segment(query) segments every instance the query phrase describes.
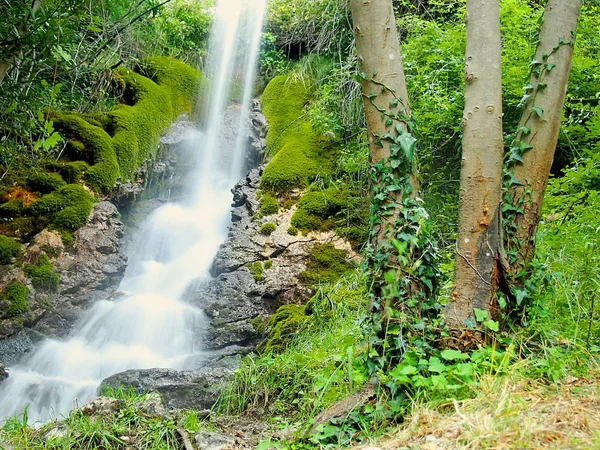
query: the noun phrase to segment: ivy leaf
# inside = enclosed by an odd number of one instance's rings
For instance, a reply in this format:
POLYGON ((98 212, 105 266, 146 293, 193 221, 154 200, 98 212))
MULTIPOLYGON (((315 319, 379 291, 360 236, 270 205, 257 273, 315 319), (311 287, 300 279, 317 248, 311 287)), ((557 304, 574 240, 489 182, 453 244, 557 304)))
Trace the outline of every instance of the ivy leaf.
POLYGON ((526 142, 522 141, 519 143, 519 147, 520 153, 521 155, 527 151, 533 148, 533 146, 526 142))
POLYGON ((518 307, 519 306, 522 304, 523 300, 527 298, 528 294, 528 291, 525 289, 520 289, 522 290, 516 289, 514 293, 515 295, 515 299, 518 307))
POLYGON ((388 127, 392 125, 393 123, 393 121, 392 120, 388 118, 389 119, 386 119, 385 123, 385 127, 388 127))
POLYGON ((521 155, 520 148, 514 146, 510 148, 510 151, 508 159, 509 162, 518 162, 523 163, 523 158, 522 160, 521 155))
POLYGON ((449 349, 444 349, 440 354, 441 357, 446 360, 450 361, 457 360, 461 360, 468 359, 469 355, 463 353, 457 350, 449 349))
POLYGON ((372 99, 378 96, 376 95, 378 94, 373 93, 369 93, 371 94, 365 94, 365 97, 368 99, 372 99))
POLYGON ((488 312, 489 311, 476 308, 474 308, 474 312, 475 316, 477 322, 481 322, 485 320, 488 316, 488 312))
POLYGON ((498 332, 499 330, 499 325, 497 321, 492 320, 488 320, 482 323, 491 330, 495 332, 498 332))
POLYGON ((539 107, 535 107, 535 106, 530 109, 537 115, 537 116, 541 118, 543 114, 543 109, 539 107))
POLYGON ((466 328, 475 328, 477 325, 473 317, 469 317, 463 322, 466 328))
POLYGON ((399 102, 397 98, 393 99, 389 104, 389 108, 392 108, 397 107, 399 102))
POLYGON ((546 63, 545 65, 545 69, 548 73, 549 72, 556 66, 556 64, 550 63, 546 63))
POLYGON ((398 136, 397 141, 401 146, 407 159, 412 162, 413 156, 414 144, 416 140, 410 133, 404 132, 398 136))
POLYGON ((519 130, 524 136, 528 135, 532 132, 531 131, 528 127, 524 126, 521 126, 519 130))

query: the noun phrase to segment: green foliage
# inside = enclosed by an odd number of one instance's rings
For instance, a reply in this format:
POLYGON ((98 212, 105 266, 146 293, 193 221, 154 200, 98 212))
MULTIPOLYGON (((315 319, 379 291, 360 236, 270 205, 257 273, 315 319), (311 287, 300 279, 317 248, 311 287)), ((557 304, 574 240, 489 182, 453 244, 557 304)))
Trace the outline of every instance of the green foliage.
POLYGON ((275 214, 279 211, 279 204, 275 196, 269 193, 263 193, 260 199, 259 204, 259 213, 264 216, 275 214))
POLYGON ((44 291, 55 291, 58 289, 60 282, 60 276, 55 272, 54 268, 46 254, 43 253, 39 256, 37 264, 33 265, 29 264, 25 266, 25 271, 33 286, 37 289, 44 291))
POLYGON ((365 313, 366 301, 365 284, 358 271, 342 279, 335 285, 329 285, 321 287, 311 302, 310 308, 294 305, 287 305, 278 311, 281 325, 279 329, 280 343, 272 342, 276 347, 284 351, 280 354, 265 351, 259 356, 246 356, 235 373, 232 384, 224 390, 217 406, 219 410, 230 413, 253 412, 272 417, 280 414, 287 418, 305 420, 360 387, 365 382, 365 375, 360 362, 355 359, 362 341, 361 320, 365 313))
POLYGON ((298 229, 296 227, 292 226, 291 226, 287 228, 287 233, 292 236, 296 236, 298 233, 298 229))
POLYGON ((24 314, 29 310, 29 306, 27 302, 27 296, 29 292, 26 286, 19 282, 13 281, 8 284, 4 289, 2 295, 3 298, 9 301, 9 304, 7 312, 9 318, 15 317, 24 314))
POLYGON ((22 250, 21 245, 12 238, 4 235, 0 235, 0 265, 10 264, 12 258, 16 258, 21 254, 22 250))
POLYGON ((99 449, 112 450, 119 450, 129 447, 160 450, 177 450, 182 447, 177 430, 179 420, 190 431, 198 426, 189 413, 181 412, 179 417, 154 417, 143 410, 143 402, 157 393, 138 395, 131 391, 107 391, 103 392, 118 399, 113 404, 116 410, 114 413, 91 416, 86 415, 81 409, 75 409, 61 421, 65 432, 46 441, 39 439, 41 435, 57 426, 55 421, 32 428, 26 425, 28 419, 26 410, 21 416, 9 419, 0 431, 0 440, 16 448, 25 448, 33 450, 99 449))
POLYGON ((267 236, 273 233, 276 229, 277 228, 275 224, 270 222, 263 224, 259 229, 260 233, 267 236))
POLYGON ((344 274, 352 269, 356 266, 349 258, 346 250, 336 249, 331 243, 326 244, 315 244, 309 251, 306 265, 307 269, 300 273, 299 277, 304 283, 309 284, 334 283, 344 274))
POLYGON ((62 231, 75 231, 86 223, 93 207, 94 199, 84 188, 78 185, 73 184, 62 187, 58 190, 43 196, 38 200, 32 203, 29 210, 44 223, 55 229, 62 231))

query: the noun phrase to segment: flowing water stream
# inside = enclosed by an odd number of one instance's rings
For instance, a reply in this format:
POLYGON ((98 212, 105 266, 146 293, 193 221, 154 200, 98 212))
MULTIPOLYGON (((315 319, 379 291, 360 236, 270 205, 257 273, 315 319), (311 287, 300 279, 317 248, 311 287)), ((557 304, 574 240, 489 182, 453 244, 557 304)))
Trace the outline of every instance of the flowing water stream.
POLYGON ((203 312, 181 300, 186 288, 200 277, 209 277, 208 270, 219 246, 226 237, 231 199, 230 189, 242 175, 245 137, 248 133, 248 114, 266 0, 217 0, 206 75, 210 80, 210 94, 205 102, 207 122, 203 132, 195 132, 195 156, 189 163, 194 165, 182 200, 176 203, 167 203, 152 213, 141 229, 140 244, 130 251, 128 268, 119 288, 125 295, 118 301, 98 301, 86 314, 65 341, 47 340, 32 354, 10 369, 10 377, 0 385, 0 421, 16 414, 21 414, 27 405, 30 422, 50 420, 95 397, 101 381, 108 376, 125 370, 159 367, 181 369, 191 368, 201 352, 200 332, 203 321, 203 312), (237 136, 223 141, 222 119, 234 85, 243 90, 237 136))

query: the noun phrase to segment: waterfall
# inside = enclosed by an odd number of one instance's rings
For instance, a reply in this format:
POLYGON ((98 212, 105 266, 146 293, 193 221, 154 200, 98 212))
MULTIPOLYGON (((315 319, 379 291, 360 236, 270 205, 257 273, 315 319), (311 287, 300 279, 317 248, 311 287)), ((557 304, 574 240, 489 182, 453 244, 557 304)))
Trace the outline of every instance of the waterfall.
POLYGON ((208 107, 207 124, 203 131, 195 134, 195 157, 189 163, 195 165, 181 201, 165 204, 150 215, 142 227, 138 245, 129 254, 129 265, 119 288, 124 294, 120 300, 95 302, 65 341, 50 339, 42 343, 37 350, 10 369, 10 377, 0 385, 0 421, 23 411, 27 405, 30 422, 51 420, 94 398, 101 381, 108 376, 126 370, 158 367, 180 369, 192 368, 201 349, 200 337, 204 318, 202 311, 186 303, 183 299, 186 288, 196 279, 210 276, 208 272, 217 249, 226 237, 231 199, 230 189, 242 175, 244 138, 247 134, 248 115, 266 0, 218 0, 215 9, 215 19, 211 37, 207 75, 210 80, 210 93, 203 103, 208 107), (237 137, 223 140, 222 119, 229 102, 232 86, 243 86, 237 137))

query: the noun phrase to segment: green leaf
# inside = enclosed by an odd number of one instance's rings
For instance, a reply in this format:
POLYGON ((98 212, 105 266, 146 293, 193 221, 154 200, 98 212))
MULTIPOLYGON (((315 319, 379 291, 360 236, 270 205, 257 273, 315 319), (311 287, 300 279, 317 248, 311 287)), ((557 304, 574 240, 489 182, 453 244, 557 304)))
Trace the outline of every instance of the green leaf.
POLYGON ((409 132, 404 132, 398 136, 397 141, 401 146, 403 150, 406 157, 409 161, 413 161, 414 147, 416 140, 409 132))
POLYGON ((457 360, 462 360, 467 359, 470 357, 468 355, 461 352, 457 350, 449 349, 444 349, 440 354, 441 357, 446 360, 450 361, 457 360))
POLYGON ((389 108, 392 108, 397 107, 399 102, 396 98, 392 100, 389 104, 389 108))
POLYGON ((368 99, 372 99, 377 97, 377 94, 373 93, 369 93, 371 94, 365 94, 365 97, 368 99))
POLYGON ((497 321, 492 320, 488 320, 482 323, 491 330, 495 332, 498 332, 499 330, 499 325, 497 321))
POLYGON ((394 123, 393 122, 391 119, 387 118, 385 122, 385 127, 389 127, 390 126, 394 123))
POLYGON ((539 107, 535 107, 535 106, 530 109, 539 117, 542 117, 543 113, 543 109, 539 107))
POLYGON ((477 322, 481 322, 487 318, 488 316, 488 312, 489 311, 476 308, 473 309, 475 316, 477 322))
POLYGON ((532 132, 531 131, 528 127, 524 126, 521 126, 519 130, 524 136, 528 135, 532 132))
POLYGON ((556 66, 556 64, 550 63, 546 63, 545 66, 546 71, 549 72, 556 66))

